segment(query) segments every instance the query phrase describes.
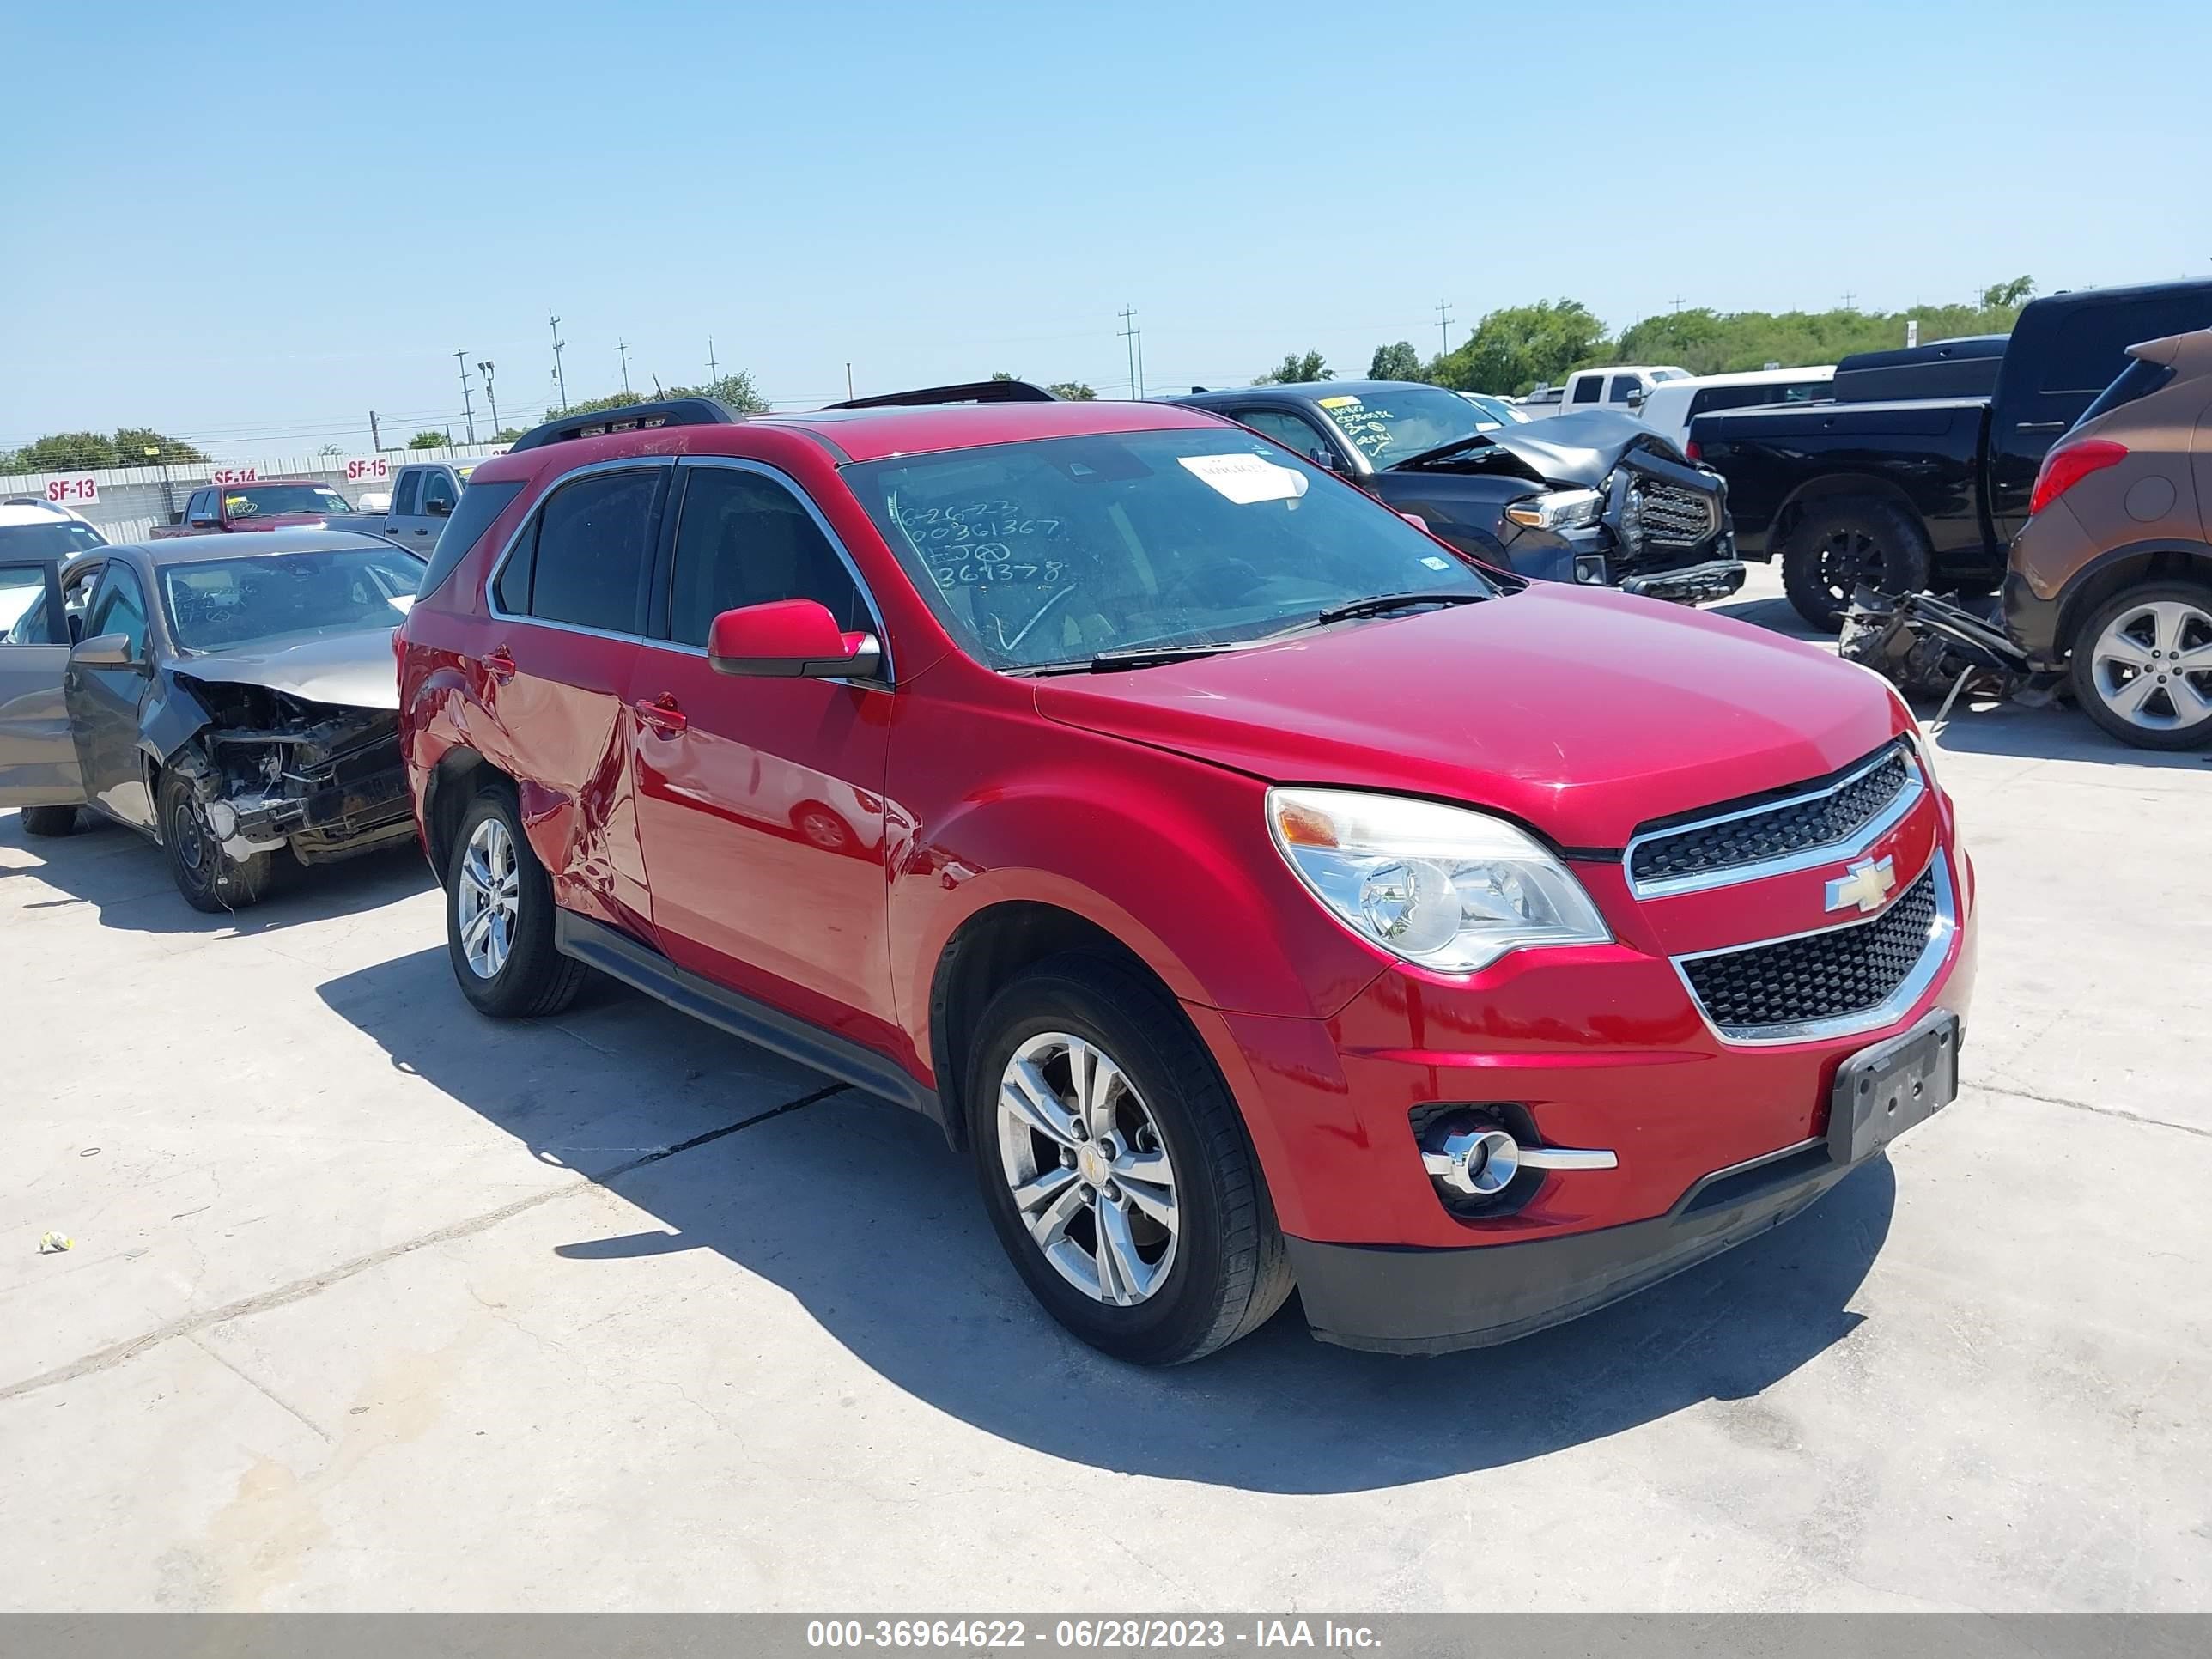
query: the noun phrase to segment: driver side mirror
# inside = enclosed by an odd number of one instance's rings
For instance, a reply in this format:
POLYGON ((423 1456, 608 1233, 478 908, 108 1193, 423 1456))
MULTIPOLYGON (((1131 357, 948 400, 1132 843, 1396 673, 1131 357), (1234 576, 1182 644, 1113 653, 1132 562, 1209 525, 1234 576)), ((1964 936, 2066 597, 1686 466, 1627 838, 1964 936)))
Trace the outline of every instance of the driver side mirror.
POLYGON ((442 518, 450 517, 453 510, 453 502, 442 497, 425 501, 424 508, 427 515, 442 518))
POLYGON ((793 599, 750 605, 720 612, 711 622, 708 650, 710 664, 715 672, 734 676, 764 678, 868 678, 880 673, 882 649, 873 634, 842 631, 829 609, 815 599, 793 599))
POLYGON ((1626 407, 1632 410, 1640 410, 1646 400, 1647 394, 1644 390, 1638 388, 1631 390, 1626 399, 1626 407))
POLYGON ((111 633, 84 640, 75 647, 70 654, 70 661, 76 665, 92 667, 129 667, 136 664, 132 644, 128 635, 119 633, 111 633))
POLYGON ((1339 457, 1325 446, 1315 445, 1309 450, 1307 458, 1314 464, 1333 472, 1342 473, 1346 470, 1339 457))

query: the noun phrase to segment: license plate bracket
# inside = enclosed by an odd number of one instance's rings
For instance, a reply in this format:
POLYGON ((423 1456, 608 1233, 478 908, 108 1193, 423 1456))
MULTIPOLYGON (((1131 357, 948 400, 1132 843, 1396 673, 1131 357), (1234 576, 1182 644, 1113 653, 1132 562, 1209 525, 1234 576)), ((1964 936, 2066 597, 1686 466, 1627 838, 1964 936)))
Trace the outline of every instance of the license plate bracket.
POLYGON ((1839 1066, 1832 1089, 1828 1137, 1831 1157, 1838 1164, 1856 1164, 1950 1103, 1957 1095, 1960 1022, 1956 1015, 1941 1009, 1931 1012, 1911 1030, 1853 1054, 1839 1066))

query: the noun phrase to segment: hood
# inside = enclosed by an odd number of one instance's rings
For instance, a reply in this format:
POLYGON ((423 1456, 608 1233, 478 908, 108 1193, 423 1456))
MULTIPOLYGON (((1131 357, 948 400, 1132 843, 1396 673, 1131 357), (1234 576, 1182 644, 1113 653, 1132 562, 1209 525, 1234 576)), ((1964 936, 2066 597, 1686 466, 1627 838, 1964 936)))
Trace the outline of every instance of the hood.
POLYGON ((180 653, 169 664, 173 672, 206 682, 258 685, 321 704, 395 711, 398 706, 396 663, 392 647, 392 629, 380 629, 307 640, 289 645, 249 646, 229 651, 180 653))
POLYGON ((1642 823, 1816 777, 1865 756, 1903 728, 1896 699, 1879 678, 1818 648, 1722 617, 1606 591, 1539 583, 1506 598, 1406 617, 1346 623, 1277 645, 1138 671, 1036 680, 1039 712, 1069 725, 1188 755, 1273 781, 1345 785, 1447 798, 1513 814, 1567 848, 1620 848, 1642 823))
POLYGON ((1649 427, 1633 417, 1602 408, 1565 413, 1522 425, 1504 427, 1487 434, 1493 443, 1521 457, 1548 480, 1599 489, 1628 449, 1642 441, 1672 460, 1682 459, 1678 451, 1649 427))

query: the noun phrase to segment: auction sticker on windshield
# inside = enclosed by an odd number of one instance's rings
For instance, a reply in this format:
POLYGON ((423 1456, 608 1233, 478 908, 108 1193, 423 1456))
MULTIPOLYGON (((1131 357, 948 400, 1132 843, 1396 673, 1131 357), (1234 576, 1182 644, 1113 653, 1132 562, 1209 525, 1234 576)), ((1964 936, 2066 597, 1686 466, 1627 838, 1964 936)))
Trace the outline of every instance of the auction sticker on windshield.
POLYGON ((1229 455, 1178 456, 1179 464, 1232 502, 1242 505, 1276 500, 1292 500, 1304 495, 1309 483, 1304 475, 1291 468, 1279 466, 1257 455, 1229 455))

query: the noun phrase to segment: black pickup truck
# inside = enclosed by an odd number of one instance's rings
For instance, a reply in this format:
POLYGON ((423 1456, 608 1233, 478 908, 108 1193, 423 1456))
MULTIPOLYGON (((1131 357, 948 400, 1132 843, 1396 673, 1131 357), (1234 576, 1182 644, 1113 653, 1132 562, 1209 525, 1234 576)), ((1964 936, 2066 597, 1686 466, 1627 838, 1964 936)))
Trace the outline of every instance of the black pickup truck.
POLYGON ((2141 342, 2212 325, 2212 282, 2189 282, 2053 295, 2030 303, 2005 342, 1980 338, 1846 358, 1838 365, 1830 400, 1705 414, 1691 423, 1689 457, 1724 477, 1741 556, 1780 560, 1790 601, 1813 626, 1836 629, 1859 583, 1891 593, 1924 589, 1984 594, 1999 586, 2010 540, 2024 522, 2042 457, 2126 364, 2125 349, 2141 342))

